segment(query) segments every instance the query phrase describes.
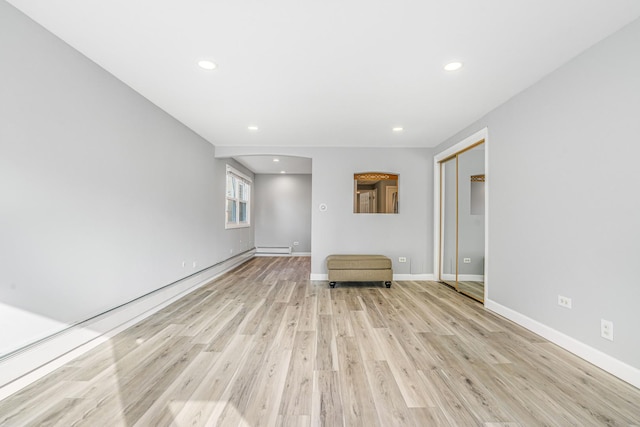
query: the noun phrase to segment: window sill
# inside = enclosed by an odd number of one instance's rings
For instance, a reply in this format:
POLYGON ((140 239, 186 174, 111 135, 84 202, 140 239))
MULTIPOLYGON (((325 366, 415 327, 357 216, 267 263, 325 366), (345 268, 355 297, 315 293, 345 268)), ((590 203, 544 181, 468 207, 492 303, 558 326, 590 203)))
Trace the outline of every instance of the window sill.
POLYGON ((248 224, 226 224, 225 227, 225 229, 229 229, 244 228, 248 228, 252 225, 248 224))

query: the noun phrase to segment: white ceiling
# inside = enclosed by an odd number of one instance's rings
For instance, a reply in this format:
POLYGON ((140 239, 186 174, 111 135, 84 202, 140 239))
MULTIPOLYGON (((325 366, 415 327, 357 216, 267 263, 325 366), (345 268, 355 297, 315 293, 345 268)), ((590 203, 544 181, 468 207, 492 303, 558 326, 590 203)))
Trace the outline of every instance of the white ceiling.
POLYGON ((216 146, 309 146, 432 147, 515 95, 590 46, 640 16, 640 0, 282 0, 171 0, 8 0, 12 4, 216 146), (198 68, 197 61, 204 58, 216 61, 218 68, 212 72, 198 68), (459 72, 445 72, 442 66, 453 59, 465 63, 459 72), (396 125, 405 128, 401 133, 391 131, 396 125), (248 131, 249 125, 259 126, 259 131, 248 131))
POLYGON ((290 156, 274 156, 252 155, 240 156, 233 157, 243 165, 255 173, 262 174, 312 174, 312 160, 309 158, 290 156))

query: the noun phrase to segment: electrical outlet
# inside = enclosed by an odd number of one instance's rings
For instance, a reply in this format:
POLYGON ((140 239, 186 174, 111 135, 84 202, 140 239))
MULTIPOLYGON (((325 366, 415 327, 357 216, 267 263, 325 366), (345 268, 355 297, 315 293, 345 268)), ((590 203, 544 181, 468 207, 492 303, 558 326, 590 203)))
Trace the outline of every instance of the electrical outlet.
POLYGON ((463 261, 463 263, 471 263, 471 258, 464 258, 463 261))
POLYGON ((566 297, 559 295, 558 296, 558 305, 566 308, 571 309, 572 307, 572 302, 571 298, 566 297))
POLYGON ((613 335, 613 322, 608 320, 602 319, 601 320, 601 337, 602 337, 608 340, 613 341, 614 340, 613 335))
POLYGON ((407 262, 407 258, 405 257, 399 257, 399 262, 401 263, 405 263, 407 262))

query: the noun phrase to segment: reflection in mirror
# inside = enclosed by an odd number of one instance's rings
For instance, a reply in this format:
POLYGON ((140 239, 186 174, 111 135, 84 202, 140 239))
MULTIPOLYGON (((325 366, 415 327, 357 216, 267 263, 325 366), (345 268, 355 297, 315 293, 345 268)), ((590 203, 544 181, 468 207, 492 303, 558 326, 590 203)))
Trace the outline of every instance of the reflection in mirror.
POLYGON ((454 157, 446 162, 441 163, 441 182, 442 186, 441 193, 441 219, 442 247, 441 254, 442 258, 441 273, 441 280, 444 282, 457 289, 457 242, 456 238, 457 234, 457 191, 456 168, 457 158, 454 157))
POLYGON ((485 157, 484 144, 480 144, 458 155, 458 231, 457 235, 458 245, 458 290, 482 302, 484 298, 484 257, 485 237, 484 233, 485 197, 485 188, 484 163, 485 157))
POLYGON ((440 276, 439 280, 453 287, 457 290, 479 301, 484 301, 484 275, 485 187, 484 162, 485 156, 483 140, 476 144, 440 161, 440 222, 440 276))
POLYGON ((479 175, 471 175, 470 180, 470 211, 471 215, 484 215, 485 209, 485 174, 479 175))
POLYGON ((398 214, 398 175, 378 172, 354 173, 354 213, 385 213, 398 214))

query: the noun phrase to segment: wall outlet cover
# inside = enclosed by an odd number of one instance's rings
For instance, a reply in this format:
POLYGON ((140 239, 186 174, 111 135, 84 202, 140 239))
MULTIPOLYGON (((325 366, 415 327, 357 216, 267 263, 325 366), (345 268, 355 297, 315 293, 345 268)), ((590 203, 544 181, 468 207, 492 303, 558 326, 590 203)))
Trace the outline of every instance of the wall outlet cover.
POLYGON ((566 308, 571 309, 572 307, 572 302, 571 298, 566 297, 561 295, 558 295, 558 305, 566 308))
POLYGON ((602 319, 601 320, 601 337, 611 341, 613 341, 613 322, 608 320, 602 319))

